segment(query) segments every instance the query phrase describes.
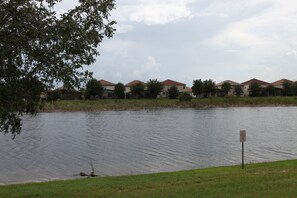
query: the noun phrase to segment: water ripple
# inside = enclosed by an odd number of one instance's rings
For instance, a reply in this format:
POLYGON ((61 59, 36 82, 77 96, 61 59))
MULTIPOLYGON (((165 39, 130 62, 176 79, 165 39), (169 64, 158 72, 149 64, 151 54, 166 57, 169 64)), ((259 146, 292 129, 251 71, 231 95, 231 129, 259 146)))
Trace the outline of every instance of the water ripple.
POLYGON ((264 107, 262 108, 224 108, 202 109, 173 109, 130 111, 110 111, 83 113, 42 113, 35 117, 25 117, 22 135, 13 140, 8 136, 2 136, 0 140, 1 148, 0 183, 12 183, 30 181, 43 181, 55 179, 76 178, 79 172, 91 172, 91 166, 93 165, 97 174, 102 175, 121 175, 180 170, 222 165, 241 164, 241 145, 239 141, 239 130, 247 129, 246 156, 246 163, 297 158, 296 133, 296 107, 264 107))

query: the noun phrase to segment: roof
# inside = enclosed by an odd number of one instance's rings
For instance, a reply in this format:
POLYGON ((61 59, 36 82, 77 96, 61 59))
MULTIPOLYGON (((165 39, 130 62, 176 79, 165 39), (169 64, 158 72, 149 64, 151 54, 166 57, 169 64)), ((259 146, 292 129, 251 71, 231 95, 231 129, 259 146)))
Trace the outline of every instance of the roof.
POLYGON ((144 85, 145 85, 145 83, 139 80, 134 80, 130 82, 125 85, 126 87, 130 87, 140 83, 144 85))
POLYGON ((184 92, 188 92, 191 93, 192 91, 192 89, 188 87, 187 86, 184 90, 184 92))
POLYGON ((100 82, 102 86, 115 86, 115 84, 111 82, 110 82, 102 79, 98 81, 100 82))
POLYGON ((251 85, 253 83, 258 83, 260 85, 269 85, 270 83, 260 80, 253 78, 253 79, 246 81, 240 84, 245 85, 251 85))
POLYGON ((293 83, 293 81, 286 79, 281 79, 279 80, 272 83, 270 83, 274 86, 283 86, 283 84, 284 82, 293 83))
POLYGON ((228 83, 232 86, 240 85, 241 84, 230 80, 226 80, 224 81, 223 81, 217 84, 216 86, 220 86, 224 84, 224 83, 228 83))
POLYGON ((161 83, 165 86, 185 86, 186 84, 175 81, 168 79, 164 81, 161 83))

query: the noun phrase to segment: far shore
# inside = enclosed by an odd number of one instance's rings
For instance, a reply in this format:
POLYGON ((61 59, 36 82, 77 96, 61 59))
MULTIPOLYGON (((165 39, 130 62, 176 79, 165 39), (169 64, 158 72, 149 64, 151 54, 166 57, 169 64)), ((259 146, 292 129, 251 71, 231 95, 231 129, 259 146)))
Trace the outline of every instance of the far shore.
POLYGON ((287 106, 297 106, 297 97, 214 97, 210 98, 195 98, 188 102, 181 102, 177 99, 173 100, 167 99, 110 99, 88 100, 64 100, 52 101, 46 102, 43 111, 46 112, 82 112, 97 111, 120 110, 131 110, 148 109, 171 108, 204 108, 227 107, 264 107, 287 106))

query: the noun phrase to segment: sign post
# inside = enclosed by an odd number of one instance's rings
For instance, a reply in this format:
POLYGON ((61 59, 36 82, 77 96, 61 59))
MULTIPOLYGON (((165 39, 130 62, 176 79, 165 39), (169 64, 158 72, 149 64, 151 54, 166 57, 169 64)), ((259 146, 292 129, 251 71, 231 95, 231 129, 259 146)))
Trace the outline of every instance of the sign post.
POLYGON ((244 143, 246 140, 246 131, 244 130, 240 130, 240 141, 242 144, 242 170, 244 167, 244 143))

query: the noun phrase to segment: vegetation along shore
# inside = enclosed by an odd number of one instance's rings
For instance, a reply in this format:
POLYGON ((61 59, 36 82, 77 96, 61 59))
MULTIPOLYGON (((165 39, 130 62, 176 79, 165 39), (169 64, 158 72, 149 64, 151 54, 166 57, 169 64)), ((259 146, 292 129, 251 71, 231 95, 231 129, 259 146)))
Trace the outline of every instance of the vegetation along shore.
POLYGON ((0 186, 0 197, 229 197, 297 197, 297 160, 252 164, 246 165, 244 170, 239 166, 235 166, 211 168, 177 172, 140 175, 109 177, 98 177, 73 180, 23 184, 0 186))
POLYGON ((113 99, 91 100, 66 100, 50 101, 45 103, 43 111, 48 112, 57 112, 80 111, 89 111, 112 110, 127 110, 161 108, 196 108, 219 107, 233 107, 256 106, 297 106, 297 97, 293 96, 289 97, 221 97, 201 98, 193 99, 190 101, 180 101, 177 99, 131 99, 127 100, 113 99))

